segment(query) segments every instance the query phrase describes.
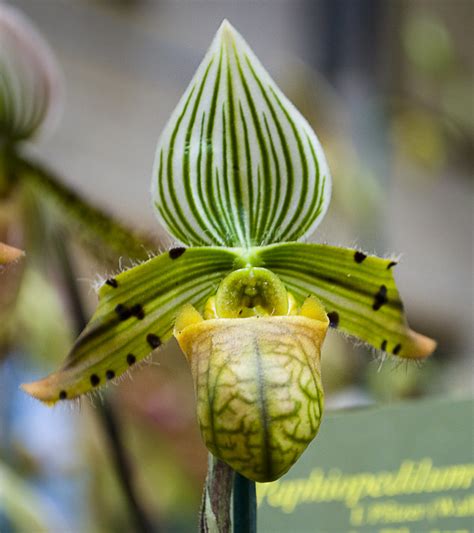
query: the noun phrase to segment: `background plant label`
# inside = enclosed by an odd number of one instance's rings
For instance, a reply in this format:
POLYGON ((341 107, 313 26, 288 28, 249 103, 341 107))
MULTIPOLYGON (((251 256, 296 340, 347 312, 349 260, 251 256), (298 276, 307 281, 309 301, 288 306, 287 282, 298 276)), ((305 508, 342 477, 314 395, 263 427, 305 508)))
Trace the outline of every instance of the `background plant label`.
POLYGON ((275 482, 257 485, 259 531, 265 532, 410 533, 471 533, 474 529, 474 498, 472 487, 474 475, 473 446, 474 400, 424 400, 415 402, 401 403, 395 406, 329 414, 325 418, 319 435, 288 474, 275 482))

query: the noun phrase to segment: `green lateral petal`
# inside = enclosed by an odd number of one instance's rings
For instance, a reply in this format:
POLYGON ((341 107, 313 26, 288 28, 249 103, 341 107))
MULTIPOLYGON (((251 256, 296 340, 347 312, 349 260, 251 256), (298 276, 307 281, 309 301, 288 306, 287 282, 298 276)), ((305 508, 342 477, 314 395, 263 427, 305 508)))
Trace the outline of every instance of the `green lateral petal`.
POLYGON ((330 200, 331 178, 321 146, 311 127, 279 89, 244 40, 228 22, 224 21, 189 86, 170 119, 158 143, 152 182, 153 201, 160 221, 175 238, 188 245, 210 244, 245 247, 267 243, 296 240, 312 232, 324 215, 330 200))
POLYGON ((390 260, 367 255, 359 251, 318 244, 284 243, 263 248, 257 253, 262 265, 276 273, 300 303, 310 294, 314 294, 321 300, 325 307, 333 327, 368 343, 377 349, 405 358, 424 358, 432 353, 436 345, 434 341, 409 329, 392 272, 395 262, 390 260))
POLYGON ((175 318, 180 308, 188 302, 200 310, 209 296, 215 292, 220 281, 232 268, 236 257, 234 251, 221 248, 176 248, 107 280, 98 290, 99 304, 89 323, 77 340, 62 368, 44 379, 22 386, 29 394, 49 404, 53 404, 60 399, 73 398, 95 389, 107 381, 124 373, 128 368, 149 355, 152 351, 171 337, 175 318))

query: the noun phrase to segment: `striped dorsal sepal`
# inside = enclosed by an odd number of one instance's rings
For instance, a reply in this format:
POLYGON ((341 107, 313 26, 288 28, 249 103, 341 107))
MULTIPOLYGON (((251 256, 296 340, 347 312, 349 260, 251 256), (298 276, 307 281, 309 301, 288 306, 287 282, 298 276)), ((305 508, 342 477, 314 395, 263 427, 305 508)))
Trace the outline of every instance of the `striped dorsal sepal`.
POLYGON ((312 232, 325 214, 330 199, 331 179, 325 157, 317 137, 307 122, 279 89, 244 40, 226 20, 220 28, 209 50, 167 125, 158 143, 152 182, 153 200, 160 221, 175 238, 187 245, 251 246, 266 243, 296 240, 312 232))

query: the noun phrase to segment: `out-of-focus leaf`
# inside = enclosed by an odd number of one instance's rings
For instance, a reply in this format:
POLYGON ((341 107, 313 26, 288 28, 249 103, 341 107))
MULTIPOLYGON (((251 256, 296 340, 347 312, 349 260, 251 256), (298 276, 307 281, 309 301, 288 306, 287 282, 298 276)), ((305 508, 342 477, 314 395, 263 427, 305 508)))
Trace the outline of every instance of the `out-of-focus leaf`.
POLYGON ((149 252, 157 249, 157 243, 153 239, 129 229, 123 224, 90 203, 60 181, 53 172, 36 162, 29 161, 23 158, 17 157, 14 162, 14 167, 23 180, 35 189, 38 198, 56 208, 63 221, 74 237, 83 243, 101 258, 124 255, 136 259, 145 259, 149 257, 149 252))
POLYGON ((454 51, 452 39, 443 21, 438 17, 419 12, 414 14, 408 18, 402 29, 402 43, 409 58, 416 67, 428 73, 440 74, 447 71, 454 63, 454 51))
POLYGON ((66 531, 67 526, 54 508, 42 497, 38 494, 22 480, 10 469, 4 463, 0 462, 0 516, 6 519, 8 524, 13 527, 13 531, 24 532, 37 532, 66 531))
POLYGON ((72 342, 71 329, 68 321, 64 319, 64 309, 56 289, 37 271, 27 267, 24 275, 14 312, 14 327, 12 334, 17 344, 34 359, 38 367, 43 368, 61 363, 72 342))
POLYGON ((203 245, 250 246, 273 242, 296 240, 313 232, 325 214, 330 199, 331 179, 324 154, 316 136, 307 122, 279 89, 244 40, 228 22, 224 20, 209 50, 167 125, 158 143, 152 182, 154 204, 160 221, 175 238, 188 245, 203 245))
POLYGON ((446 162, 448 145, 445 132, 443 131, 444 125, 438 115, 418 109, 414 110, 406 110, 398 114, 394 120, 392 133, 395 143, 395 145, 402 154, 409 157, 415 162, 425 167, 436 176, 444 163, 446 162))

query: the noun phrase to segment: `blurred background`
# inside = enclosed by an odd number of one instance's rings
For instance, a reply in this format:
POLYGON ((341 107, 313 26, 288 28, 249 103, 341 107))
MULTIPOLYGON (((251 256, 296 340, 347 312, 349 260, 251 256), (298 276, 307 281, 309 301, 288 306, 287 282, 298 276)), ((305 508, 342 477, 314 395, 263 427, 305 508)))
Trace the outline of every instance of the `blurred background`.
MULTIPOLYGON (((402 256, 395 274, 412 328, 439 340, 435 355, 422 366, 385 363, 382 367, 370 351, 331 334, 323 353, 323 377, 329 408, 337 409, 424 396, 472 397, 473 353, 473 151, 474 129, 473 55, 474 2, 470 0, 187 0, 17 0, 6 2, 21 9, 47 39, 61 66, 66 98, 62 118, 53 134, 27 147, 57 172, 67 184, 129 225, 160 236, 148 193, 157 138, 196 69, 223 18, 228 18, 246 39, 274 79, 313 125, 327 154, 335 185, 330 211, 313 240, 360 248, 374 254, 402 256)), ((17 305, 24 342, 0 357, 0 531, 125 531, 133 527, 97 408, 100 398, 73 406, 46 409, 19 391, 19 384, 49 372, 65 358, 73 338, 68 307, 55 273, 30 266, 27 261, 17 305)), ((206 467, 206 452, 200 440, 195 418, 191 379, 183 357, 173 345, 106 393, 118 417, 134 484, 145 511, 166 531, 189 531, 195 528, 206 467)), ((78 247, 73 252, 83 296, 91 313, 96 301, 90 285, 98 276, 119 268, 98 262, 78 247)))

